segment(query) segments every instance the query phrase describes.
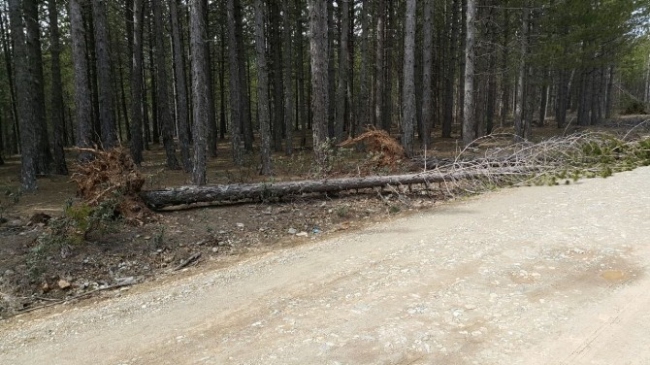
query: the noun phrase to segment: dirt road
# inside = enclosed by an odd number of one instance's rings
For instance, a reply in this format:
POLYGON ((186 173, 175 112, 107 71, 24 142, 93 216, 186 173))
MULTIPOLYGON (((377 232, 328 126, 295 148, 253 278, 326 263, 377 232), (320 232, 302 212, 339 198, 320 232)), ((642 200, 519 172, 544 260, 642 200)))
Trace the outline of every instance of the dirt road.
POLYGON ((650 364, 650 277, 646 274, 650 257, 650 167, 602 179, 595 179, 564 186, 509 189, 386 223, 340 237, 256 257, 226 269, 202 273, 163 284, 125 291, 121 297, 0 322, 0 364, 156 364, 650 364))

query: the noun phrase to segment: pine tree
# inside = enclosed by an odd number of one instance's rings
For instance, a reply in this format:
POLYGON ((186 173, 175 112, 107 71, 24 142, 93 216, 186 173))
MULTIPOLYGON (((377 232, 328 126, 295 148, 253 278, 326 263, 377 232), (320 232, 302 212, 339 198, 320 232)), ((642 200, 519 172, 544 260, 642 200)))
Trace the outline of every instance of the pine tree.
POLYGON ((196 185, 205 185, 207 181, 206 175, 207 163, 207 126, 208 118, 207 114, 208 110, 208 99, 207 94, 209 89, 206 70, 208 67, 206 60, 204 42, 207 36, 206 26, 204 18, 205 9, 202 0, 190 0, 190 36, 192 61, 192 90, 193 102, 192 109, 194 122, 192 131, 194 144, 194 153, 193 157, 194 163, 192 173, 192 183, 196 185))
POLYGON ((416 121, 415 79, 415 54, 416 0, 407 0, 406 4, 404 46, 403 96, 402 117, 402 145, 407 156, 413 155, 413 146, 414 128, 416 121))
POLYGON ((321 170, 327 167, 329 156, 328 149, 329 151, 328 130, 328 107, 329 103, 328 96, 328 40, 327 5, 325 1, 319 0, 309 0, 310 48, 312 76, 311 88, 312 92, 312 98, 311 107, 313 118, 312 123, 314 156, 317 164, 321 170))

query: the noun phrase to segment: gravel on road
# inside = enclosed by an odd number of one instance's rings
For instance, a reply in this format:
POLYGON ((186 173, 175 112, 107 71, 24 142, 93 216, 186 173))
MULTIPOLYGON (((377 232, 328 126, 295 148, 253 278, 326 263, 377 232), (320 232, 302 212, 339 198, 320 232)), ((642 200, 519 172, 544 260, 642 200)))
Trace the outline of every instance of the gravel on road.
POLYGON ((227 268, 202 272, 161 283, 152 283, 121 292, 113 298, 19 316, 0 323, 0 364, 109 364, 114 365, 219 364, 650 364, 650 279, 647 274, 650 252, 650 168, 642 168, 605 179, 583 180, 570 185, 506 189, 375 225, 368 229, 243 260, 227 268))

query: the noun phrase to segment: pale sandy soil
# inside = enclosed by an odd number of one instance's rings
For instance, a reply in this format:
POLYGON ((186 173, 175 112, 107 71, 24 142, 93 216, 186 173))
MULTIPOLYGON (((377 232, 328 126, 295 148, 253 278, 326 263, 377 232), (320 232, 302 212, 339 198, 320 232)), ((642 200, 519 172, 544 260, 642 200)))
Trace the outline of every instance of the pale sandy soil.
POLYGON ((509 189, 377 225, 365 230, 250 258, 225 269, 198 272, 161 283, 151 283, 125 291, 113 298, 15 317, 0 323, 0 364, 156 364, 622 364, 650 364, 650 278, 647 274, 650 254, 650 167, 602 179, 589 180, 566 186, 509 189))

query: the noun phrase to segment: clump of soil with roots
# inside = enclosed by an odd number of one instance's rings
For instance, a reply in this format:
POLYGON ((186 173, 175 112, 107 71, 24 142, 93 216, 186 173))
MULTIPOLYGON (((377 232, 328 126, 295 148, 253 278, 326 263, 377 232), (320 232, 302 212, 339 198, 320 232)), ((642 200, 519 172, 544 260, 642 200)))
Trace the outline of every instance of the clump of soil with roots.
POLYGON ((126 149, 118 147, 110 150, 103 150, 88 148, 78 150, 90 157, 86 161, 75 163, 71 180, 76 183, 78 196, 82 199, 84 204, 94 207, 98 206, 107 201, 111 201, 115 209, 114 213, 130 222, 142 222, 151 215, 148 209, 139 196, 140 191, 144 185, 145 180, 126 149))
POLYGON ((351 147, 361 143, 365 145, 367 151, 376 154, 375 162, 378 167, 393 167, 405 157, 404 150, 397 140, 390 136, 390 135, 387 131, 376 129, 373 127, 355 138, 349 138, 338 145, 340 147, 351 147))

